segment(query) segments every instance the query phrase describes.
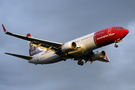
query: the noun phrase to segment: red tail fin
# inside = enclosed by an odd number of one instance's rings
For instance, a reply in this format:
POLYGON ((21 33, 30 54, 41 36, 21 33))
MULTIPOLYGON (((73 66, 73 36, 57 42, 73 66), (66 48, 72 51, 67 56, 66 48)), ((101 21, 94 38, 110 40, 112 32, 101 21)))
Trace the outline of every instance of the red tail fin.
MULTIPOLYGON (((29 52, 30 56, 32 56, 41 52, 44 51, 44 50, 37 47, 33 45, 32 46, 32 41, 28 41, 29 48, 29 52)), ((27 37, 31 37, 33 36, 29 33, 28 32, 27 37)))
POLYGON ((29 34, 28 32, 27 37, 32 37, 30 33, 29 34))

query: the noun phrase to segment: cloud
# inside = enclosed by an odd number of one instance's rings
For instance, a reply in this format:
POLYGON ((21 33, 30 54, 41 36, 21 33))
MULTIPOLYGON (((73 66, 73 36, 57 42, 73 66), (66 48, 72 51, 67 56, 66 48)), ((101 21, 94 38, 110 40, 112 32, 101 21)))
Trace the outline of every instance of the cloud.
POLYGON ((100 89, 105 90, 121 90, 119 89, 126 90, 132 90, 135 88, 134 69, 134 37, 135 11, 134 13, 135 4, 134 6, 135 1, 131 0, 115 0, 111 1, 103 0, 83 0, 85 1, 79 0, 37 0, 39 1, 31 0, 25 0, 21 1, 15 0, 10 1, 8 0, 1 0, 0 7, 0 11, 1 15, 0 20, 1 24, 4 24, 7 30, 11 32, 16 33, 23 35, 25 35, 30 32, 34 37, 52 41, 60 42, 64 43, 65 42, 82 36, 108 27, 115 26, 122 26, 130 31, 128 35, 124 38, 122 42, 119 43, 119 47, 116 49, 113 44, 96 50, 94 51, 101 50, 105 50, 110 58, 111 62, 107 63, 100 62, 96 61, 91 65, 88 63, 81 67, 77 65, 77 62, 69 60, 53 64, 47 65, 36 65, 30 64, 25 60, 10 56, 5 55, 4 52, 10 52, 28 55, 28 46, 26 41, 15 38, 4 34, 1 27, 0 40, 0 55, 1 59, 0 68, 0 89, 3 90, 28 90, 35 90, 39 89, 41 90, 46 89, 50 90, 57 89, 62 89, 66 90, 73 89, 81 90, 83 89, 87 90, 91 89, 98 90, 100 89))

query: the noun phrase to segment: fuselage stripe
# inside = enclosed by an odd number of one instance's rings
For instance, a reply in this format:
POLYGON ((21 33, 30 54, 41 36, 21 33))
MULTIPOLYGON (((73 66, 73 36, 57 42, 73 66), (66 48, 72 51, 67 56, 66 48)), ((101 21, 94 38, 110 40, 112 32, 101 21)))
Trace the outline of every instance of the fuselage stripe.
POLYGON ((99 47, 98 44, 97 45, 95 38, 96 40, 95 35, 96 34, 95 32, 93 38, 96 45, 97 46, 99 47))

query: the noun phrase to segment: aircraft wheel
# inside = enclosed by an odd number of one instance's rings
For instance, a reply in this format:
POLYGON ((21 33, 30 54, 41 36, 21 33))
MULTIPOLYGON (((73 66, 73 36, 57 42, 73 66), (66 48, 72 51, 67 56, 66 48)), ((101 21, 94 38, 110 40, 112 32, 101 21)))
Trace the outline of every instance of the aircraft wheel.
POLYGON ((117 49, 118 45, 117 44, 114 45, 117 49))
POLYGON ((84 66, 83 65, 84 63, 81 59, 79 62, 78 60, 78 65, 84 66))
POLYGON ((82 60, 81 65, 82 67, 84 63, 84 62, 82 60))
POLYGON ((60 58, 64 61, 66 61, 67 58, 65 57, 60 58))

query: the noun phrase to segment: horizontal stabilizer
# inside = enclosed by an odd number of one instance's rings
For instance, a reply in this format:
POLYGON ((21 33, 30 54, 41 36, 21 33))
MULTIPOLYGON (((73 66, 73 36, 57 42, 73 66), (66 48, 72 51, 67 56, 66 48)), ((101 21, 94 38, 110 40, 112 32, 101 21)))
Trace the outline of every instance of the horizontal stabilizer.
POLYGON ((9 53, 4 53, 6 54, 17 57, 28 60, 30 60, 34 57, 30 56, 22 55, 9 53))

